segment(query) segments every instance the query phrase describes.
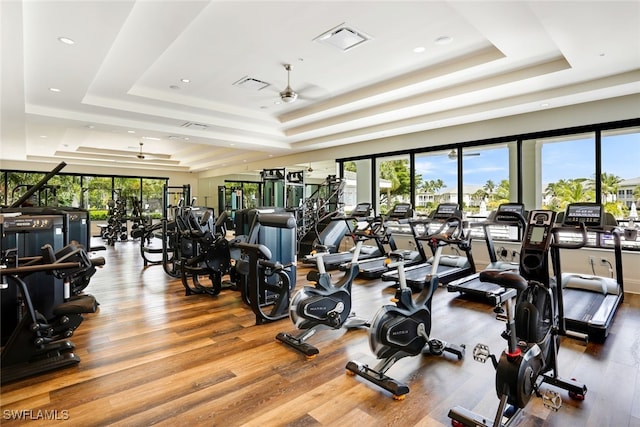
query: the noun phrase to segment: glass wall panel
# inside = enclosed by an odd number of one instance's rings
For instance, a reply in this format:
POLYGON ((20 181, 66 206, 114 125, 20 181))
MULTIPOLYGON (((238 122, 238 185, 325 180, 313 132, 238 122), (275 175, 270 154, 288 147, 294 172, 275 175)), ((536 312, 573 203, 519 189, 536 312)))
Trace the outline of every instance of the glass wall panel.
POLYGON ((85 208, 89 210, 90 214, 92 220, 105 220, 107 216, 108 206, 107 207, 109 200, 112 200, 112 177, 105 177, 85 176, 83 179, 83 186, 84 204, 85 208))
POLYGON ((619 220, 632 216, 637 217, 637 205, 640 198, 640 170, 637 165, 640 160, 640 129, 632 128, 621 131, 603 132, 601 138, 601 194, 601 199, 607 211, 611 213, 619 220))
MULTIPOLYGON (((46 174, 38 172, 7 172, 7 195, 8 197, 7 204, 10 205, 19 199, 32 186, 38 183, 46 174)), ((22 206, 36 206, 40 205, 40 200, 46 197, 46 189, 31 196, 22 206)))
POLYGON ((48 206, 78 207, 82 207, 81 177, 74 175, 64 175, 58 174, 50 179, 45 187, 47 203, 48 206))
MULTIPOLYGON (((517 195, 512 197, 510 189, 510 174, 509 147, 505 144, 482 147, 463 148, 463 209, 469 216, 486 217, 489 212, 496 209, 499 205, 517 199, 517 195)), ((517 175, 517 171, 513 171, 513 175, 517 175)))
POLYGON ((409 155, 401 155, 403 156, 386 157, 376 159, 378 174, 377 186, 379 197, 376 212, 383 215, 390 211, 396 203, 411 202, 411 190, 409 155))
POLYGON ((141 202, 142 212, 145 214, 149 214, 153 219, 161 218, 163 215, 162 208, 163 210, 163 199, 164 185, 168 183, 166 179, 146 179, 142 178, 142 198, 141 202))
MULTIPOLYGON (((542 207, 562 212, 569 203, 580 202, 592 202, 596 201, 594 184, 595 170, 595 137, 593 133, 578 135, 572 135, 568 137, 538 140, 538 144, 541 148, 541 181, 543 192, 542 207)), ((530 161, 525 158, 525 162, 530 161)))
POLYGON ((416 196, 415 209, 418 215, 427 215, 433 211, 440 203, 458 202, 458 187, 457 155, 455 151, 446 150, 444 151, 436 151, 425 153, 415 155, 416 187, 416 196))
POLYGON ((7 203, 6 198, 6 172, 0 171, 0 206, 6 206, 7 203))
POLYGON ((141 178, 135 178, 115 177, 114 179, 113 200, 117 201, 120 200, 126 203, 127 214, 129 214, 135 204, 140 202, 141 188, 141 178))

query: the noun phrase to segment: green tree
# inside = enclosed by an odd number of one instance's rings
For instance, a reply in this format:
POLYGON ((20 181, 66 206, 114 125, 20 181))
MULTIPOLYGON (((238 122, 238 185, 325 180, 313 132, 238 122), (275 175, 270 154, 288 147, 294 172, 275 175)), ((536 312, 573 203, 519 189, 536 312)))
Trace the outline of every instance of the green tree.
POLYGON ((387 209, 391 208, 392 200, 395 197, 400 196, 400 198, 405 199, 408 194, 410 194, 410 179, 408 159, 402 159, 400 160, 393 160, 381 162, 379 167, 380 178, 389 181, 391 184, 390 188, 386 189, 380 196, 381 205, 385 204, 387 209))
POLYGON ((353 161, 347 161, 345 162, 344 163, 344 170, 347 171, 353 172, 357 172, 357 167, 355 162, 353 161))
POLYGON ((595 194, 593 189, 586 178, 575 178, 566 180, 562 179, 557 182, 548 184, 545 190, 545 195, 549 197, 547 207, 554 210, 563 210, 569 203, 584 202, 589 202, 595 200, 595 194))
POLYGON ((614 201, 616 197, 618 191, 619 185, 622 180, 621 178, 613 174, 609 174, 605 172, 601 174, 601 198, 603 203, 614 201))
POLYGON ((445 184, 443 180, 439 179, 424 181, 422 187, 422 191, 430 195, 434 195, 434 199, 437 204, 439 194, 442 189, 445 188, 445 184))
POLYGON ((496 187, 495 183, 491 180, 488 180, 483 187, 489 198, 490 200, 492 197, 496 187))

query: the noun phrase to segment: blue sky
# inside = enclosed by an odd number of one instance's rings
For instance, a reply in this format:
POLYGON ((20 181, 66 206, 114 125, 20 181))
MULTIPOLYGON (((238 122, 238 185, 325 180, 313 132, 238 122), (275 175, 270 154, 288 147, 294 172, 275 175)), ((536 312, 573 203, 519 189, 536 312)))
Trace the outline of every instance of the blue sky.
MULTIPOLYGON (((542 148, 542 183, 556 182, 561 179, 580 178, 592 178, 595 172, 595 158, 593 137, 544 144, 542 148)), ((640 177, 640 133, 602 137, 602 171, 619 176, 622 180, 640 177)), ((464 157, 464 173, 465 185, 484 185, 489 179, 496 183, 508 178, 508 152, 506 148, 501 148, 481 151, 481 155, 464 157)), ((449 159, 446 153, 438 156, 416 156, 417 173, 421 173, 425 181, 433 179, 442 179, 448 187, 455 186, 457 178, 456 161, 449 159)))

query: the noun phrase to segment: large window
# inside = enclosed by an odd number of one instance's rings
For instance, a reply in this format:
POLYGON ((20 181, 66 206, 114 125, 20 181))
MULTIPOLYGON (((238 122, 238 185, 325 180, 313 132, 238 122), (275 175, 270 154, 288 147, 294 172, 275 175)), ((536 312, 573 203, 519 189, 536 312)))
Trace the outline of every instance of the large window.
POLYGON ((443 151, 435 151, 415 155, 416 193, 415 211, 420 215, 427 215, 431 212, 441 203, 458 203, 458 185, 457 150, 447 150, 443 151))
POLYGON ((87 176, 83 178, 84 208, 90 211, 92 219, 105 219, 107 215, 109 200, 112 200, 112 177, 101 177, 87 176))
POLYGON ((379 196, 377 210, 378 214, 385 214, 390 211, 396 203, 407 202, 411 202, 411 182, 409 156, 404 154, 403 156, 386 157, 376 159, 378 174, 377 188, 379 196))
POLYGON ((537 140, 541 147, 541 180, 544 197, 542 207, 558 211, 564 210, 568 203, 583 202, 596 202, 594 179, 595 175, 595 137, 593 133, 578 135, 573 135, 569 137, 537 140))
POLYGON ((0 206, 6 206, 7 204, 6 198, 5 193, 6 195, 6 186, 5 182, 6 178, 6 172, 4 172, 0 171, 0 206))
MULTIPOLYGON (((463 148, 463 198, 464 210, 467 214, 484 217, 491 211, 496 209, 500 204, 517 200, 517 194, 512 195, 510 173, 510 147, 504 144, 485 147, 463 148)), ((515 150, 515 142, 510 145, 515 150)), ((517 175, 514 170, 513 175, 517 175)))
POLYGON ((620 131, 610 131, 602 133, 601 142, 602 163, 601 170, 601 199, 605 206, 606 210, 619 219, 626 218, 633 214, 637 214, 637 204, 640 199, 640 170, 637 165, 640 160, 640 129, 633 128, 620 131), (636 212, 631 211, 635 206, 636 212))
POLYGON ((342 175, 346 182, 343 199, 345 212, 350 213, 358 203, 370 203, 375 207, 375 201, 372 197, 371 191, 373 178, 371 173, 372 165, 371 159, 365 159, 345 162, 344 161, 342 175))
POLYGON ((166 183, 166 179, 152 179, 142 178, 142 195, 141 206, 143 213, 147 213, 156 218, 162 217, 163 213, 163 196, 164 186, 166 183))

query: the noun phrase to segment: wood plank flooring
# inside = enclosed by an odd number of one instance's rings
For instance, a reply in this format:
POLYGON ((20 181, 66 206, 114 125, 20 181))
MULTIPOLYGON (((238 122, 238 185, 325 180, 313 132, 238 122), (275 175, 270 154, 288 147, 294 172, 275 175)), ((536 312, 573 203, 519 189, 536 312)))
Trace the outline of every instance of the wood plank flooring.
MULTIPOLYGON (((318 356, 310 361, 274 339, 279 331, 295 331, 289 319, 257 326, 252 312, 234 291, 225 290, 218 296, 199 295, 185 296, 181 282, 169 278, 158 265, 143 268, 137 242, 120 242, 103 252, 108 264, 97 272, 87 290, 101 303, 98 313, 88 315, 72 339, 82 360, 78 366, 5 385, 1 389, 1 425, 160 426, 427 426, 451 425, 446 413, 457 404, 492 418, 498 403, 494 388, 494 371, 491 365, 476 363, 470 353, 477 342, 487 343, 498 354, 506 344, 500 335, 504 325, 496 320, 489 305, 438 289, 434 297, 432 336, 467 345, 467 355, 462 362, 452 357, 418 357, 401 359, 387 374, 408 383, 411 390, 404 401, 394 401, 388 393, 356 377, 345 375, 345 364, 352 359, 375 365, 365 330, 321 331, 309 340, 321 350, 318 356), (15 410, 31 418, 27 421, 14 419, 15 410), (44 420, 45 411, 59 420, 44 420)), ((561 376, 583 380, 589 387, 585 402, 574 402, 563 392, 564 405, 557 413, 543 407, 541 399, 533 398, 520 420, 520 426, 640 426, 640 295, 628 295, 617 317, 611 334, 603 345, 563 339, 559 355, 561 376)), ((393 293, 384 282, 358 280, 354 286, 354 312, 371 319, 379 307, 388 302, 393 293)), ((299 268, 298 286, 303 286, 306 268, 299 268)))

